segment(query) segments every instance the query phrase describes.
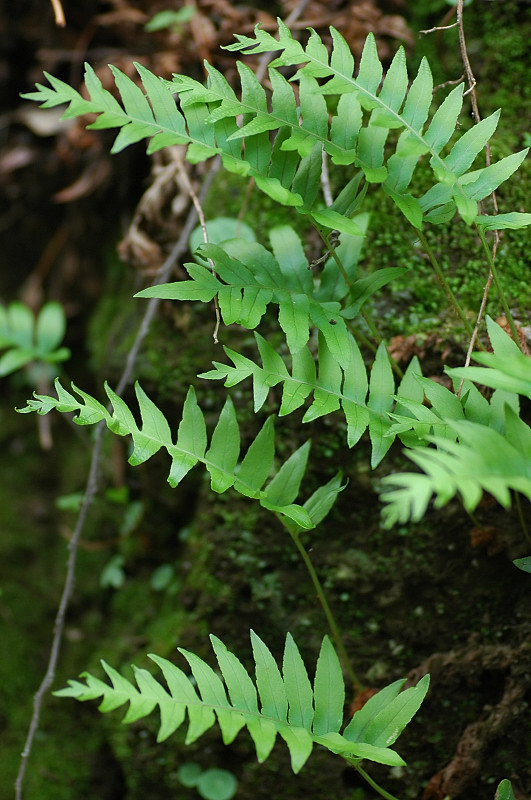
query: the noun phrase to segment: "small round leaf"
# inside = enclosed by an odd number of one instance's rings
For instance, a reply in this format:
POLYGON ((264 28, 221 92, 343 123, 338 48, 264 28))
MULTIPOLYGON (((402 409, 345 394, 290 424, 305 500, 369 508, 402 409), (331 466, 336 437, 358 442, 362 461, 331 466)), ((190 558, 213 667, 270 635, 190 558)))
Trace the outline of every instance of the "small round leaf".
POLYGON ((213 768, 205 771, 200 777, 197 783, 197 791, 204 800, 230 800, 234 797, 237 787, 237 781, 234 775, 230 772, 226 770, 213 768))

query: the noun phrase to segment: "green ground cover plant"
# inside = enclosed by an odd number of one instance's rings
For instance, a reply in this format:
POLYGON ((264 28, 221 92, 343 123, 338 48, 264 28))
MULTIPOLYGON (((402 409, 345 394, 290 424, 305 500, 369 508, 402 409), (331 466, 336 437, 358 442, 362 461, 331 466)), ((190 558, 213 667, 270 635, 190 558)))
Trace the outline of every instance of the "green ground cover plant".
MULTIPOLYGON (((218 70, 206 63, 207 85, 181 74, 166 82, 136 64, 143 89, 118 69, 111 67, 121 102, 105 88, 89 65, 84 76, 88 98, 55 77, 25 96, 48 107, 67 104, 65 119, 95 113, 94 129, 119 128, 112 152, 148 138, 148 152, 182 144, 192 165, 218 156, 225 170, 253 179, 260 191, 313 226, 323 241, 324 256, 310 263, 300 237, 289 224, 268 231, 269 247, 259 243, 251 230, 244 239, 232 234, 207 236, 185 266, 189 279, 150 286, 136 297, 214 304, 216 340, 223 326, 238 325, 255 333, 255 357, 224 346, 227 361, 199 374, 201 381, 223 380, 227 389, 251 379, 257 415, 276 386, 279 412, 267 418, 241 459, 241 433, 233 403, 229 395, 210 434, 201 402, 201 384, 189 389, 177 427, 137 384, 136 397, 141 420, 119 394, 106 385, 109 407, 76 386, 70 392, 56 380, 56 396, 37 393, 22 411, 73 413, 73 422, 133 438, 129 463, 136 467, 164 449, 172 460, 167 482, 176 487, 197 464, 205 466, 213 493, 235 491, 278 516, 306 565, 327 620, 335 647, 324 637, 312 685, 293 639, 288 633, 281 672, 265 643, 252 632, 256 682, 219 639, 210 637, 223 680, 201 659, 181 648, 197 686, 167 659, 151 656, 164 674, 168 690, 145 670, 135 670, 136 686, 106 664, 110 685, 89 674, 56 694, 84 700, 102 698, 102 712, 130 703, 124 722, 133 722, 158 708, 162 719, 158 740, 167 738, 189 717, 187 741, 191 743, 217 722, 226 745, 246 726, 261 762, 267 758, 278 732, 289 748, 293 771, 299 772, 316 743, 347 760, 383 798, 393 797, 364 770, 363 761, 402 767, 403 761, 390 747, 418 709, 428 687, 428 676, 401 692, 404 681, 393 682, 370 699, 342 729, 345 697, 343 669, 358 691, 363 685, 342 644, 342 636, 304 542, 304 533, 322 523, 340 491, 352 491, 339 474, 301 501, 311 444, 308 440, 279 465, 275 452, 275 429, 282 418, 304 407, 304 424, 330 414, 345 420, 345 446, 352 449, 368 432, 372 467, 379 466, 396 440, 422 472, 392 473, 382 480, 383 519, 385 527, 421 520, 434 496, 437 509, 458 494, 471 513, 487 491, 506 509, 514 498, 526 536, 524 503, 531 500, 531 430, 521 416, 519 396, 531 396, 530 360, 520 352, 518 332, 489 245, 490 233, 531 225, 531 214, 513 210, 487 214, 484 202, 521 165, 528 149, 481 167, 479 157, 497 128, 499 111, 458 134, 464 84, 458 84, 434 110, 431 71, 425 59, 411 81, 403 49, 398 50, 385 74, 371 34, 357 66, 343 37, 331 27, 331 53, 313 29, 303 46, 279 20, 278 39, 258 27, 252 36, 237 35, 228 52, 275 55, 269 66, 270 95, 249 67, 237 61, 241 92, 237 94, 218 70), (419 360, 414 357, 404 373, 390 357, 366 302, 404 273, 403 267, 385 267, 363 275, 363 245, 369 225, 379 225, 363 211, 366 194, 381 191, 392 200, 424 249, 445 297, 468 334, 472 351, 477 334, 425 236, 426 227, 449 223, 473 226, 485 264, 485 279, 491 274, 513 338, 489 319, 488 334, 493 352, 473 355, 482 366, 448 370, 454 390, 422 376, 419 360), (322 178, 327 161, 344 169, 345 178, 334 199, 322 178), (431 168, 432 186, 416 191, 415 172, 420 161, 431 168), (282 338, 282 348, 274 347, 258 329, 267 322, 282 338), (495 389, 487 399, 475 383, 495 389)), ((498 798, 513 796, 507 780, 498 786, 498 798)))
POLYGON ((13 302, 6 308, 0 305, 0 350, 5 350, 0 359, 0 378, 33 364, 33 373, 29 379, 32 384, 40 382, 40 374, 52 380, 56 373, 56 367, 51 367, 70 358, 70 349, 60 345, 64 337, 66 326, 64 310, 59 303, 49 302, 44 305, 36 318, 27 306, 18 302, 13 302))

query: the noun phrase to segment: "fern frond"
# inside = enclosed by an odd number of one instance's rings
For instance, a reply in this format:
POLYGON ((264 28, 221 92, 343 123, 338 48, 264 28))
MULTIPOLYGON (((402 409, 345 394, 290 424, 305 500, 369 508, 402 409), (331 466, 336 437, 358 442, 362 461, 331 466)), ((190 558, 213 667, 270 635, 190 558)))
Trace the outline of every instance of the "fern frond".
MULTIPOLYGON (((353 57, 343 37, 332 27, 333 48, 330 54, 313 29, 306 47, 294 40, 285 25, 279 21, 279 41, 257 27, 253 38, 237 36, 238 42, 226 49, 253 52, 282 52, 268 68, 272 91, 270 102, 252 70, 238 62, 241 90, 239 99, 222 74, 207 63, 208 79, 206 86, 187 76, 175 75, 172 82, 161 81, 140 64, 136 66, 146 94, 118 69, 112 68, 122 105, 103 86, 89 65, 84 80, 91 99, 87 100, 66 84, 47 74, 51 88, 37 83, 37 91, 23 95, 47 107, 68 103, 65 118, 91 112, 99 115, 92 128, 120 128, 112 149, 114 153, 141 139, 150 138, 149 153, 174 143, 188 145, 187 158, 194 163, 220 153, 226 169, 254 177, 259 188, 281 204, 293 206, 312 217, 317 226, 349 230, 348 216, 334 206, 322 211, 317 205, 323 148, 335 164, 357 167, 369 183, 380 183, 412 225, 420 229, 424 219, 436 223, 450 219, 457 209, 467 223, 482 222, 476 205, 514 172, 528 153, 526 149, 482 170, 468 171, 496 128, 499 112, 473 126, 443 153, 455 132, 462 103, 463 85, 454 88, 435 113, 425 130, 432 102, 432 76, 425 58, 410 86, 403 48, 398 49, 385 78, 372 33, 367 38, 356 77, 353 57), (419 157, 427 153, 437 183, 418 199, 408 192, 419 157), (298 101, 291 85, 277 68, 287 65, 301 66, 293 78, 299 82, 298 101), (387 155, 389 131, 400 131, 393 153, 387 155), (339 97, 336 110, 330 114, 325 99, 332 94, 339 97), (179 95, 180 109, 173 100, 172 93, 179 95)), ((521 217, 517 224, 530 224, 521 217)))
POLYGON ((189 651, 179 648, 189 666, 197 688, 193 687, 188 676, 170 661, 155 655, 149 657, 162 669, 167 689, 146 670, 134 667, 136 686, 103 661, 103 667, 111 681, 110 685, 85 672, 82 676, 87 682, 69 681, 69 687, 55 692, 55 696, 76 698, 81 701, 103 698, 99 710, 106 713, 129 703, 123 723, 131 723, 146 716, 158 707, 161 721, 157 741, 164 741, 181 726, 188 714, 187 744, 191 744, 217 722, 225 744, 230 744, 242 728, 246 727, 254 743, 258 760, 262 762, 269 756, 278 734, 285 741, 290 753, 292 769, 296 774, 303 767, 316 743, 356 763, 364 759, 391 766, 404 765, 403 759, 390 747, 417 711, 428 689, 429 677, 425 676, 416 687, 400 692, 404 681, 397 681, 373 697, 353 718, 342 736, 339 731, 342 724, 345 689, 340 663, 329 638, 323 639, 316 667, 313 688, 298 648, 290 634, 286 636, 282 672, 265 643, 251 630, 251 640, 255 665, 254 681, 237 657, 215 635, 210 637, 222 678, 204 661, 189 651))
MULTIPOLYGON (((342 408, 346 420, 348 446, 353 447, 368 428, 372 446, 372 467, 376 466, 388 451, 396 436, 393 426, 394 419, 391 413, 395 397, 395 383, 385 345, 380 345, 370 374, 368 376, 359 347, 351 334, 347 333, 347 343, 340 365, 332 353, 324 336, 320 332, 318 342, 318 374, 311 351, 306 346, 293 355, 291 375, 281 356, 260 334, 254 333, 263 366, 225 346, 225 352, 234 366, 214 362, 214 370, 199 374, 201 378, 223 380, 228 388, 252 377, 255 412, 262 407, 272 386, 282 384, 282 394, 279 416, 287 415, 299 408, 313 394, 313 400, 302 419, 306 423, 342 408)), ((422 404, 423 392, 412 376, 420 373, 420 365, 416 357, 410 364, 402 381, 396 390, 396 398, 400 404, 410 400, 422 404)), ((412 425, 407 425, 404 430, 411 430, 412 425)))
MULTIPOLYGON (((520 417, 517 393, 531 397, 531 359, 521 353, 515 342, 491 318, 487 318, 487 326, 494 353, 476 353, 473 358, 489 366, 446 369, 447 373, 457 382, 465 378, 460 400, 447 389, 423 378, 417 378, 432 404, 432 409, 419 408, 409 401, 402 403, 422 422, 410 422, 411 428, 435 445, 438 449, 408 450, 405 454, 422 468, 424 474, 408 473, 392 475, 383 479, 383 484, 391 488, 380 496, 385 505, 383 511, 386 526, 390 527, 397 522, 416 521, 421 519, 431 498, 435 495, 435 507, 440 507, 459 494, 467 510, 472 511, 476 508, 484 491, 490 493, 503 507, 509 507, 511 502, 510 490, 520 492, 531 501, 531 429, 520 417), (480 393, 471 380, 496 389, 489 403, 480 393)), ((402 421, 391 430, 401 434, 409 423, 402 421)))
MULTIPOLYGON (((204 415, 197 402, 193 386, 188 391, 175 443, 168 420, 137 383, 135 388, 142 424, 138 425, 129 407, 106 383, 105 388, 112 407, 112 413, 93 397, 74 386, 73 390, 81 399, 68 392, 57 379, 55 385, 57 398, 36 394, 20 412, 46 414, 53 409, 66 413, 75 413, 73 421, 83 426, 103 421, 112 432, 118 435, 131 435, 133 442, 133 449, 128 462, 134 466, 145 462, 161 449, 165 449, 172 460, 167 482, 173 487, 177 486, 191 469, 199 463, 204 465, 210 476, 212 490, 221 493, 232 487, 242 495, 259 501, 262 506, 282 516, 302 529, 311 529, 320 521, 331 506, 320 516, 321 507, 317 508, 308 500, 308 509, 295 503, 305 471, 309 449, 309 441, 289 457, 269 483, 265 484, 272 470, 275 456, 275 437, 272 418, 268 418, 240 462, 240 433, 233 405, 228 397, 209 442, 204 415)), ((339 486, 335 491, 335 496, 340 490, 339 486)))
POLYGON ((435 508, 443 506, 459 494, 466 509, 472 511, 477 507, 484 492, 489 492, 505 509, 511 505, 510 489, 521 493, 531 502, 531 429, 507 406, 506 435, 480 424, 467 421, 449 423, 459 438, 458 443, 437 437, 428 438, 438 449, 406 450, 406 455, 423 469, 423 474, 403 473, 385 477, 383 482, 387 488, 379 497, 385 504, 383 514, 386 527, 392 527, 396 522, 419 521, 425 513, 429 501, 435 495, 435 508))
POLYGON ((531 358, 523 354, 517 345, 506 332, 489 317, 487 317, 487 328, 493 351, 492 353, 477 352, 473 354, 473 359, 486 367, 472 367, 448 369, 447 371, 450 376, 458 379, 463 378, 504 392, 515 393, 531 398, 531 358))
MULTIPOLYGON (((330 351, 339 364, 344 365, 349 349, 345 318, 355 317, 369 296, 405 270, 401 268, 389 268, 377 271, 367 278, 356 279, 358 261, 364 234, 367 226, 368 215, 359 215, 359 238, 343 234, 337 251, 350 286, 329 258, 320 280, 316 285, 299 237, 290 226, 281 226, 270 230, 271 252, 258 243, 241 239, 231 239, 221 246, 210 244, 201 246, 198 253, 213 263, 216 274, 201 264, 189 263, 185 265, 191 280, 153 286, 138 293, 136 297, 207 302, 217 297, 223 320, 226 325, 237 323, 249 329, 257 328, 270 303, 277 304, 279 324, 286 335, 287 344, 291 353, 296 353, 308 343, 310 326, 315 326, 323 335, 330 351), (340 302, 346 300, 348 306, 343 310, 340 302)), ((351 223, 357 227, 357 219, 351 223)))
MULTIPOLYGON (((367 37, 357 74, 354 78, 354 61, 347 44, 337 30, 331 28, 333 47, 330 54, 313 28, 306 48, 292 36, 289 30, 279 21, 279 41, 256 26, 253 37, 236 36, 238 42, 225 48, 234 51, 282 53, 270 65, 270 70, 287 65, 302 65, 292 80, 299 80, 302 107, 304 93, 340 96, 337 112, 331 119, 330 129, 323 146, 336 164, 354 164, 362 169, 368 182, 379 182, 414 226, 420 227, 424 216, 430 222, 441 222, 451 218, 457 209, 467 224, 477 220, 477 202, 486 197, 513 174, 527 155, 527 148, 483 169, 467 172, 496 129, 499 112, 475 125, 455 142, 445 156, 443 152, 455 132, 462 105, 463 85, 455 87, 436 111, 425 130, 432 102, 432 79, 428 63, 424 58, 410 86, 403 47, 398 50, 382 84, 383 70, 372 33, 367 37), (419 156, 428 154, 437 183, 419 200, 407 193, 419 156), (394 153, 386 160, 384 147, 391 129, 401 130, 394 153), (367 124, 362 125, 364 111, 370 114, 367 124)), ((306 134, 304 140, 300 131, 294 131, 284 148, 296 147, 301 140, 308 148, 313 126, 313 108, 308 121, 303 116, 302 127, 306 134)), ((519 224, 530 224, 521 219, 519 224)))

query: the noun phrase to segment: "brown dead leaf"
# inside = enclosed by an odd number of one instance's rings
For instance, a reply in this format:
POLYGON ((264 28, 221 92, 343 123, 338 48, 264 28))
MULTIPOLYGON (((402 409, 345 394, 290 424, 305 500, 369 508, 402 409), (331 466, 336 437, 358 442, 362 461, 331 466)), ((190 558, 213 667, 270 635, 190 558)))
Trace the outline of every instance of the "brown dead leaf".
POLYGON ((72 184, 53 195, 53 200, 57 203, 69 203, 91 194, 104 182, 111 172, 110 164, 108 159, 99 159, 89 163, 82 173, 72 184))
POLYGON ((424 349, 418 348, 417 343, 416 336, 414 334, 407 336, 401 335, 397 335, 392 338, 387 348, 390 356, 398 363, 409 362, 414 355, 417 355, 420 359, 424 354, 424 349))
MULTIPOLYGON (((521 324, 518 320, 514 320, 514 322, 519 341, 517 343, 524 354, 530 356, 531 352, 527 344, 525 330, 523 330, 521 324)), ((511 328, 505 315, 503 315, 498 317, 495 321, 514 341, 514 339, 511 328)))
POLYGON ((378 693, 379 689, 368 687, 356 692, 356 693, 352 702, 349 707, 350 715, 351 717, 364 706, 371 697, 378 693))
POLYGON ((480 547, 486 547, 489 555, 494 555, 501 552, 506 548, 499 531, 494 526, 488 525, 489 526, 476 527, 472 528, 469 533, 470 541, 471 546, 475 548, 480 547))
POLYGON ((154 273, 162 264, 163 258, 161 249, 157 243, 148 237, 146 233, 139 229, 137 226, 131 225, 125 238, 118 244, 117 249, 118 254, 121 260, 139 267, 148 274, 154 273))

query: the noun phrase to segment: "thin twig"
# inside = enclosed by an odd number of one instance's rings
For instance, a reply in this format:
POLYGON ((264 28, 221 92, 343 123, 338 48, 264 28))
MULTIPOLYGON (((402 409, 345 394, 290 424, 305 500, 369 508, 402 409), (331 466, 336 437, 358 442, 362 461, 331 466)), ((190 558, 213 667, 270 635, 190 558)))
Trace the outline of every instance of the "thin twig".
POLYGON ((456 79, 449 80, 437 85, 433 89, 433 94, 434 94, 441 89, 445 88, 449 86, 453 86, 461 83, 465 76, 463 72, 460 77, 456 79))
MULTIPOLYGON (((204 244, 208 244, 209 241, 205 215, 200 201, 180 160, 177 162, 177 169, 196 211, 202 232, 204 244)), ((221 321, 219 303, 217 295, 214 297, 215 319, 215 325, 213 333, 213 340, 217 345, 219 341, 218 336, 221 321)), ((211 258, 207 258, 213 276, 216 277, 215 266, 211 258)))
POLYGON ((54 12, 55 24, 59 27, 66 27, 66 21, 63 8, 60 0, 50 0, 54 12))
MULTIPOLYGON (((104 422, 97 424, 86 488, 74 531, 69 543, 69 554, 62 595, 55 620, 49 659, 44 677, 34 697, 33 710, 15 784, 15 800, 22 800, 22 792, 28 761, 39 726, 43 700, 54 681, 64 630, 66 616, 74 588, 77 557, 79 546, 87 516, 97 492, 97 481, 102 450, 103 439, 106 427, 104 422)), ((128 354, 124 370, 115 393, 120 396, 131 379, 138 354, 160 302, 159 298, 151 298, 148 303, 133 344, 128 354)), ((179 238, 174 247, 158 272, 152 285, 157 285, 167 281, 177 261, 186 251, 190 234, 199 218, 198 209, 194 203, 179 238)), ((211 184, 215 174, 220 166, 220 158, 215 158, 197 199, 199 207, 211 184)), ((56 24, 62 25, 66 24, 60 0, 51 0, 56 17, 56 24)), ((310 0, 302 0, 285 21, 288 25, 299 16, 310 0)), ((264 75, 271 57, 268 53, 264 55, 269 57, 263 60, 260 66, 264 75)))
MULTIPOLYGON (((493 275, 491 270, 489 273, 484 289, 481 303, 472 334, 469 341, 464 366, 468 367, 470 363, 479 331, 479 329, 485 310, 488 298, 489 290, 493 280, 493 275)), ((457 396, 460 397, 464 382, 464 378, 462 378, 457 392, 457 396)))
POLYGON ((421 30, 418 32, 421 34, 429 34, 440 31, 452 29, 458 25, 458 22, 451 23, 453 24, 442 26, 436 26, 429 29, 421 30))
MULTIPOLYGON (((96 495, 103 440, 106 427, 103 421, 96 426, 96 432, 86 487, 76 525, 68 546, 69 550, 64 586, 53 629, 53 636, 47 668, 43 679, 34 697, 32 715, 15 784, 15 799, 21 800, 23 784, 28 761, 39 725, 42 703, 54 681, 64 630, 66 615, 74 588, 77 556, 80 542, 89 510, 96 495)), ((149 301, 134 342, 129 352, 124 370, 115 393, 120 396, 130 381, 138 353, 148 331, 160 300, 154 297, 149 301)), ((197 212, 194 206, 190 211, 179 238, 174 247, 158 272, 153 285, 167 281, 177 261, 186 251, 190 234, 197 221, 197 212)), ((215 159, 203 184, 200 196, 204 197, 210 186, 215 173, 219 168, 219 159, 215 159)))
POLYGON ((63 635, 66 614, 74 587, 76 562, 79 543, 87 515, 97 491, 97 481, 105 424, 101 423, 97 426, 95 442, 93 447, 89 474, 81 508, 73 534, 68 545, 69 553, 64 586, 54 625, 52 643, 46 673, 34 697, 33 706, 33 712, 24 748, 22 752, 20 765, 15 784, 15 794, 16 800, 21 800, 23 783, 29 756, 31 752, 35 735, 39 727, 40 715, 43 700, 53 683, 63 635))
POLYGON ((321 186, 326 206, 329 207, 333 204, 333 198, 330 183, 327 160, 327 153, 323 148, 322 155, 321 186))
MULTIPOLYGON (((469 88, 465 94, 470 94, 470 100, 475 123, 480 122, 481 117, 477 100, 476 90, 477 82, 472 70, 467 50, 463 19, 463 0, 458 0, 456 9, 459 39, 461 55, 469 88)), ((467 351, 465 366, 469 366, 485 310, 491 285, 493 281, 493 270, 489 264, 489 271, 476 321, 467 351)), ((499 232, 495 230, 492 251, 492 264, 494 264, 500 238, 499 232)), ((485 158, 487 167, 491 164, 492 157, 489 142, 485 146, 485 158)), ((498 214, 498 207, 496 193, 492 192, 490 196, 492 201, 495 214, 498 214)), ((461 380, 458 391, 458 397, 465 381, 461 380)), ((480 213, 483 205, 479 200, 478 206, 480 213)))

